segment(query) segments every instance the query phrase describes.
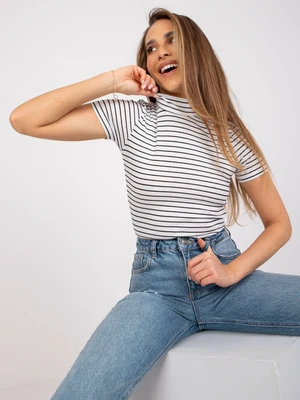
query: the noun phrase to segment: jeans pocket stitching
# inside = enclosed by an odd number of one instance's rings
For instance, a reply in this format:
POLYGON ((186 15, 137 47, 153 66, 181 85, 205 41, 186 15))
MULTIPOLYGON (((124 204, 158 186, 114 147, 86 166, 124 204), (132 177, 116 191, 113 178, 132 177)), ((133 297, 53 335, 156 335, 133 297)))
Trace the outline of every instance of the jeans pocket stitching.
POLYGON ((210 244, 213 251, 216 256, 220 258, 227 259, 233 259, 240 255, 241 253, 239 249, 237 248, 236 244, 230 236, 226 236, 226 237, 219 241, 212 241, 210 244), (225 241, 229 241, 229 245, 232 245, 233 248, 228 250, 230 254, 225 254, 220 252, 215 248, 217 247, 225 242, 225 241), (234 248, 235 246, 235 250, 234 248))
POLYGON ((141 268, 136 268, 132 267, 132 273, 134 274, 138 274, 144 272, 149 269, 151 261, 152 260, 150 256, 148 256, 145 254, 136 254, 135 257, 134 263, 138 262, 139 266, 141 266, 141 268), (143 261, 145 258, 146 256, 146 263, 143 267, 143 261))
POLYGON ((228 260, 234 259, 242 253, 239 251, 235 253, 233 253, 229 255, 228 254, 226 255, 219 254, 217 253, 213 250, 215 254, 218 258, 220 258, 228 260))

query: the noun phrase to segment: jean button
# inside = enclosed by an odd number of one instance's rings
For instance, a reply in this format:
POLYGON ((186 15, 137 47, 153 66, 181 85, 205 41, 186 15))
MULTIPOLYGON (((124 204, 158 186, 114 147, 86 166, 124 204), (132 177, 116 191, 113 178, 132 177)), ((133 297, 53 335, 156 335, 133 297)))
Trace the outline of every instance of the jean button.
POLYGON ((184 238, 182 240, 183 245, 184 244, 191 244, 192 242, 192 240, 184 238))

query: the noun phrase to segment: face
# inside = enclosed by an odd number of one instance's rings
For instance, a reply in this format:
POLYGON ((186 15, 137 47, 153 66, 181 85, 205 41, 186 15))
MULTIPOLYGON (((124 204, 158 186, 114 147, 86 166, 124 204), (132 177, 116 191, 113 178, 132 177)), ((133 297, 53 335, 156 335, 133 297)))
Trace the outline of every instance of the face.
POLYGON ((159 87, 160 89, 160 93, 163 93, 179 97, 185 97, 182 85, 182 79, 180 69, 177 58, 176 47, 174 42, 173 25, 171 21, 166 19, 162 19, 155 22, 149 29, 146 36, 145 41, 147 56, 147 68, 151 76, 159 87))

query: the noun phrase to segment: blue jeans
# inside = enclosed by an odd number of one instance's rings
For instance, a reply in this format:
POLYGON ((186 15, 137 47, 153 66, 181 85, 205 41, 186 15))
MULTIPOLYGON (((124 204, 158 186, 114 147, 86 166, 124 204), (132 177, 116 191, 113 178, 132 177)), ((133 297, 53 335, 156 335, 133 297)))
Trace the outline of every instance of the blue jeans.
MULTIPOLYGON (((137 250, 134 256, 129 290, 129 294, 119 301, 100 324, 91 337, 51 399, 56 400, 124 400, 128 398, 138 383, 150 369, 174 344, 195 333, 204 330, 217 330, 300 336, 300 276, 272 273, 256 270, 237 283, 225 288, 212 284, 203 287, 189 280, 187 273, 187 261, 202 252, 195 238, 181 237, 170 240, 150 240, 137 238, 137 250)), ((225 228, 219 233, 204 239, 224 265, 229 262, 241 253, 225 228)))

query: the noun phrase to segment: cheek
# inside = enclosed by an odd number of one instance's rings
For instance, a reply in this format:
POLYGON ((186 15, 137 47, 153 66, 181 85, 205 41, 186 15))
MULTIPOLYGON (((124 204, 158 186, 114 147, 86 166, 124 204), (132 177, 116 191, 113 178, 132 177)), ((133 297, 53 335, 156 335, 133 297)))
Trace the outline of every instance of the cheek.
POLYGON ((153 78, 157 85, 159 84, 159 78, 158 73, 155 73, 154 66, 153 67, 153 62, 151 62, 151 59, 147 59, 146 67, 147 69, 148 74, 153 78))
POLYGON ((152 69, 154 68, 151 68, 151 65, 147 65, 147 69, 150 76, 153 78, 156 83, 159 81, 159 77, 157 73, 154 73, 156 72, 152 69))
POLYGON ((146 66, 149 73, 152 74, 152 70, 151 63, 148 59, 147 62, 146 66))
POLYGON ((151 57, 147 59, 147 64, 146 64, 148 72, 149 72, 151 76, 154 76, 155 74, 154 66, 154 62, 151 59, 151 57))

